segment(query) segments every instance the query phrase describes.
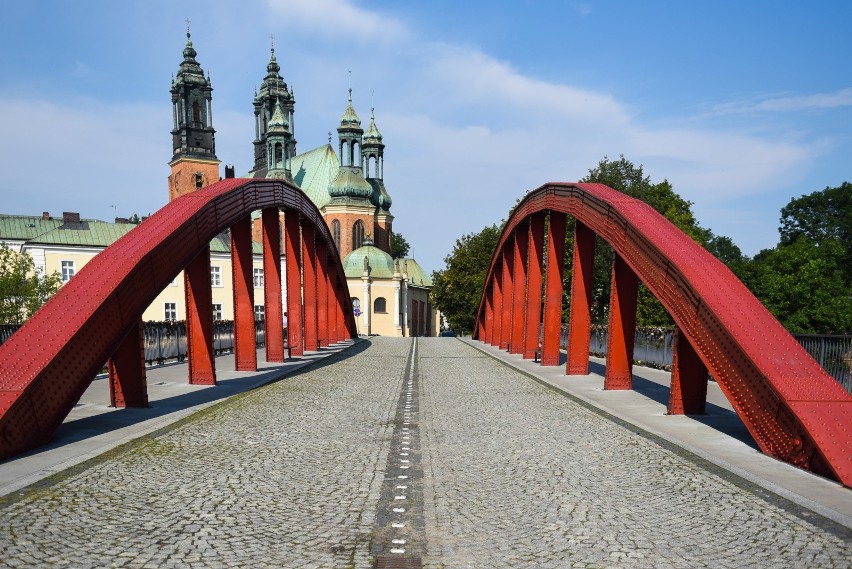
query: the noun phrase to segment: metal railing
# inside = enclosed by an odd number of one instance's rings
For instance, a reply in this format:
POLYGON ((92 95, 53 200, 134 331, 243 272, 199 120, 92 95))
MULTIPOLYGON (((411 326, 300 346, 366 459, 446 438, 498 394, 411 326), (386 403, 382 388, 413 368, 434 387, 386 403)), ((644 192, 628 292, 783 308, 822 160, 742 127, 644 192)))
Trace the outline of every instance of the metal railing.
POLYGON ((852 335, 813 335, 793 334, 794 337, 817 362, 845 388, 847 392, 852 393, 852 335))
MULTIPOLYGON (((825 335, 793 334, 793 336, 823 368, 830 375, 842 385, 847 392, 852 393, 852 335, 825 335)), ((636 331, 634 351, 634 364, 660 369, 671 370, 673 355, 673 328, 664 328, 639 327, 636 331)), ((606 358, 608 334, 606 325, 594 325, 591 332, 590 343, 590 355, 606 358)), ((562 325, 560 344, 563 349, 567 349, 567 340, 568 330, 567 325, 562 325)))
MULTIPOLYGON (((161 364, 170 360, 183 361, 187 354, 186 325, 184 321, 166 321, 162 322, 144 322, 144 357, 147 364, 161 364)), ((234 346, 234 328, 233 321, 215 321, 213 325, 213 345, 216 355, 232 351, 234 346)), ((255 320, 255 337, 257 346, 265 346, 264 320, 255 320)))

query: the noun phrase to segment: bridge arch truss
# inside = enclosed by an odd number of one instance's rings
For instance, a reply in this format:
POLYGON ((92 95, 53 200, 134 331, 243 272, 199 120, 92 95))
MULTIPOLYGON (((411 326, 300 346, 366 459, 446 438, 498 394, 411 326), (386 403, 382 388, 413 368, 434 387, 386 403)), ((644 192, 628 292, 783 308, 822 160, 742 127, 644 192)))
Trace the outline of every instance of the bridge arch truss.
POLYGON ((566 222, 568 215, 575 217, 575 227, 566 373, 570 375, 588 375, 595 234, 605 239, 614 249, 605 389, 631 389, 637 291, 640 280, 671 314, 677 328, 669 406, 669 414, 703 414, 710 372, 764 453, 852 486, 852 397, 811 357, 725 265, 645 203, 598 183, 553 183, 531 192, 516 206, 504 228, 487 274, 475 322, 474 338, 531 360, 540 348, 541 365, 559 365, 566 222))
POLYGON ((149 303, 184 270, 189 383, 216 384, 209 242, 224 229, 230 231, 234 288, 234 367, 240 371, 257 371, 253 301, 253 266, 251 212, 261 210, 263 245, 266 361, 285 361, 285 347, 294 355, 357 336, 344 270, 331 234, 316 206, 295 186, 279 180, 228 179, 172 201, 91 260, 13 336, 0 347, 0 459, 24 452, 48 441, 106 362, 108 367, 112 405, 119 407, 148 407, 141 318, 149 303), (287 286, 288 346, 284 345, 282 287, 287 286), (286 268, 282 286, 281 244, 286 248, 286 268), (284 212, 284 236, 280 230, 280 212, 284 212))

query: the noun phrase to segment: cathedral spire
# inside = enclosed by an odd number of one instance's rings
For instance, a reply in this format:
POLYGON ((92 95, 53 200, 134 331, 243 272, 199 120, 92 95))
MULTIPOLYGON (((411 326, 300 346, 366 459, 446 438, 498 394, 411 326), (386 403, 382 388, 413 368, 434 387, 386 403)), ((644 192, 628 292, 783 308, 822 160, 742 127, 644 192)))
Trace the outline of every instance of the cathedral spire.
POLYGON ((263 170, 268 167, 268 149, 267 138, 269 123, 275 111, 276 104, 280 103, 284 115, 287 120, 291 137, 288 143, 290 156, 294 156, 296 152, 296 146, 294 120, 295 98, 280 74, 281 67, 277 61, 275 51, 274 36, 270 36, 270 57, 266 69, 267 73, 259 89, 255 95, 253 104, 255 117, 254 164, 252 171, 255 175, 263 176, 263 170))
POLYGON ((197 53, 193 46, 187 19, 187 39, 183 54, 184 58, 172 82, 170 91, 173 105, 173 160, 183 156, 196 156, 216 160, 214 130, 212 124, 212 89, 209 76, 205 77, 205 73, 196 59, 197 53))
POLYGON ((219 180, 218 169, 219 162, 215 153, 215 131, 212 124, 212 88, 209 74, 205 76, 204 71, 197 60, 197 54, 192 42, 188 19, 187 21, 187 40, 182 54, 183 59, 176 74, 172 75, 170 91, 173 108, 173 118, 172 141, 173 156, 170 162, 172 173, 169 179, 169 200, 174 199, 184 194, 201 188, 219 180))

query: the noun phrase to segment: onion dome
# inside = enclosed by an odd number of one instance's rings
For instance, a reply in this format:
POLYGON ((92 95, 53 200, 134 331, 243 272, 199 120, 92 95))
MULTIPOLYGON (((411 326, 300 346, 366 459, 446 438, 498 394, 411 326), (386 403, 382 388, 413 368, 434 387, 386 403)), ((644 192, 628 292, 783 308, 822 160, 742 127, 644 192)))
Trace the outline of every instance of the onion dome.
POLYGON ((352 90, 350 87, 348 102, 347 106, 340 120, 340 126, 337 130, 346 129, 351 129, 363 132, 361 128, 361 122, 352 104, 352 90))
POLYGON ((369 199, 373 193, 373 187, 365 180, 360 167, 346 166, 340 166, 337 175, 330 185, 328 190, 329 194, 332 198, 364 198, 369 199))
POLYGON ((384 251, 374 246, 372 240, 365 238, 364 244, 347 255, 342 262, 345 275, 349 278, 357 278, 363 276, 364 268, 364 260, 366 257, 370 278, 389 279, 393 278, 394 272, 394 262, 391 256, 384 251))
POLYGON ((374 110, 375 109, 371 109, 371 118, 370 123, 367 130, 364 135, 363 140, 363 145, 378 145, 382 143, 382 136, 377 127, 375 123, 374 110))
POLYGON ((205 76, 203 71, 198 61, 196 60, 197 52, 194 48, 191 39, 190 32, 187 30, 187 41, 183 53, 184 59, 180 65, 176 76, 173 82, 173 89, 185 84, 189 84, 203 86, 209 86, 209 81, 205 76))
POLYGON ((267 73, 260 87, 260 91, 255 97, 255 101, 260 102, 273 98, 284 101, 285 105, 293 100, 293 97, 280 73, 281 68, 275 57, 274 46, 271 50, 270 60, 267 66, 267 73))
POLYGON ((370 197, 370 201, 372 205, 388 212, 392 204, 392 200, 384 185, 383 180, 376 178, 371 178, 367 180, 374 191, 370 197))

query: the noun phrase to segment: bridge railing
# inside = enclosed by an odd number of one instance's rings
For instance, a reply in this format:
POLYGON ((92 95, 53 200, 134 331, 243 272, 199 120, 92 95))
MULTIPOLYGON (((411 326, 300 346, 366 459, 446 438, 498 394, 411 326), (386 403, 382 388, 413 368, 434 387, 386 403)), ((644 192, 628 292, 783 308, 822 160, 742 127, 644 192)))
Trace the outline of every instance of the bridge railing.
MULTIPOLYGON (((793 336, 822 367, 830 375, 848 392, 852 395, 852 335, 793 334, 793 336)), ((664 327, 639 327, 636 331, 634 343, 634 364, 670 371, 673 363, 674 345, 674 328, 664 327)), ((606 357, 608 337, 607 325, 594 325, 592 329, 590 339, 590 355, 598 357, 606 357)), ((561 330, 560 347, 567 350, 568 340, 568 325, 563 325, 561 330)))
MULTIPOLYGON (((149 365, 161 364, 170 360, 183 361, 187 356, 187 334, 185 321, 143 322, 144 346, 144 355, 145 363, 149 365)), ((234 322, 227 320, 213 322, 213 346, 217 355, 233 351, 234 347, 234 322)), ((264 320, 255 320, 255 333, 256 347, 265 346, 264 320)))

